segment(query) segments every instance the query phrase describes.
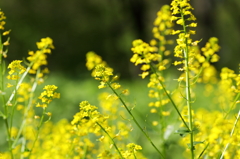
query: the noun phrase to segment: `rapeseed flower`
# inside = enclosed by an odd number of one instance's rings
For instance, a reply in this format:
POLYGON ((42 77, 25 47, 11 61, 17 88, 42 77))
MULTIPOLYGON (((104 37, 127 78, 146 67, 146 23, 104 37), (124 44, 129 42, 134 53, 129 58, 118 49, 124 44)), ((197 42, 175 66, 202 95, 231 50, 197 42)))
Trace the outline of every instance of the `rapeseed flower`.
POLYGON ((55 98, 60 98, 60 93, 55 92, 55 91, 58 87, 54 85, 46 85, 43 89, 46 91, 43 91, 39 97, 39 99, 41 99, 42 104, 38 103, 37 102, 37 107, 41 107, 46 108, 51 101, 55 98))
POLYGON ((36 43, 39 50, 35 51, 37 52, 30 51, 27 53, 31 56, 27 57, 27 59, 32 65, 32 67, 30 71, 29 72, 29 73, 34 74, 35 74, 38 69, 39 68, 44 65, 47 65, 47 54, 49 54, 51 53, 51 49, 54 49, 53 42, 51 38, 47 37, 48 38, 42 38, 41 41, 36 43))
POLYGON ((1 11, 1 8, 0 10, 0 30, 4 30, 4 26, 6 23, 4 20, 6 19, 6 15, 5 17, 4 12, 1 11))
POLYGON ((20 78, 19 75, 24 73, 26 70, 26 68, 20 64, 23 62, 20 60, 15 60, 11 62, 8 66, 9 70, 10 68, 9 75, 8 74, 7 78, 12 80, 16 80, 20 78))

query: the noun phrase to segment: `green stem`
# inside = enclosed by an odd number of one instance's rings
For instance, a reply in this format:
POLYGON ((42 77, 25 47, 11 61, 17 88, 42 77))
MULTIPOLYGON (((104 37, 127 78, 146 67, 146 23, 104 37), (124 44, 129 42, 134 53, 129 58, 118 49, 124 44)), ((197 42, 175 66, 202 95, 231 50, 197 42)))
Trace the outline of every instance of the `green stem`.
MULTIPOLYGON (((190 144, 191 158, 194 159, 194 143, 193 126, 192 108, 191 103, 191 91, 190 93, 191 88, 190 79, 189 64, 189 55, 188 42, 188 38, 185 38, 185 42, 186 46, 184 50, 183 51, 185 60, 184 63, 186 83, 186 90, 185 88, 186 95, 186 99, 188 110, 188 117, 190 133, 190 144)), ((183 20, 183 27, 184 33, 186 36, 187 32, 187 31, 185 23, 184 15, 181 10, 181 17, 183 20)))
MULTIPOLYGON (((36 61, 32 61, 28 66, 26 70, 21 77, 17 84, 16 89, 17 91, 18 89, 26 76, 31 68, 35 62, 36 61)), ((16 91, 14 90, 11 95, 7 102, 8 105, 12 100, 15 95, 16 91)), ((43 54, 43 50, 45 49, 39 50, 41 51, 41 55, 40 53, 35 59, 39 59, 37 58, 39 57, 43 54)), ((47 48, 47 47, 48 46, 44 47, 47 48)))
MULTIPOLYGON (((240 117, 240 109, 238 112, 238 115, 235 121, 232 129, 230 135, 230 137, 232 137, 238 122, 240 117)), ((220 159, 221 159, 225 156, 224 155, 230 144, 231 143, 227 143, 221 155, 220 159)))
MULTIPOLYGON (((12 109, 10 117, 10 129, 12 129, 13 122, 14 112, 15 114, 15 109, 17 102, 16 104, 17 96, 14 96, 14 101, 12 105, 12 109)), ((16 87, 15 88, 15 92, 17 92, 16 87)), ((19 75, 20 74, 16 75, 19 76, 19 75)), ((18 81, 15 82, 18 83, 18 81)))
MULTIPOLYGON (((0 84, 1 88, 0 86, 0 91, 2 94, 1 93, 3 103, 5 103, 4 90, 4 80, 5 76, 4 78, 5 72, 5 64, 3 60, 3 49, 2 38, 2 34, 0 31, 0 76, 1 80, 0 84)), ((12 152, 12 147, 11 130, 11 126, 9 126, 8 117, 8 106, 6 104, 2 104, 4 110, 4 114, 3 117, 7 132, 8 147, 10 152, 11 158, 12 159, 14 159, 13 150, 12 152)))
POLYGON ((10 104, 15 95, 16 92, 19 88, 24 79, 28 73, 32 66, 34 62, 32 62, 28 67, 21 77, 16 86, 16 88, 12 93, 7 102, 6 105, 10 104))
POLYGON ((235 98, 230 108, 226 114, 224 118, 225 120, 229 114, 233 109, 233 108, 236 104, 237 101, 240 97, 240 93, 238 93, 235 98))
POLYGON ((157 73, 157 72, 152 64, 150 64, 152 70, 155 74, 156 75, 158 80, 164 91, 164 92, 167 96, 170 101, 177 112, 182 121, 188 130, 190 131, 190 129, 188 125, 185 121, 181 114, 172 98, 169 94, 164 86, 162 81, 160 79, 158 74, 157 73))
POLYGON ((119 154, 121 158, 121 159, 125 159, 124 158, 121 153, 116 144, 112 137, 110 135, 104 128, 100 123, 96 122, 96 123, 107 135, 107 136, 111 139, 112 143, 119 154))
POLYGON ((204 148, 202 152, 200 154, 198 158, 199 159, 200 159, 206 150, 209 145, 209 142, 204 148))
POLYGON ((42 126, 44 118, 46 112, 46 108, 43 108, 43 110, 41 118, 38 126, 37 127, 37 132, 34 142, 33 140, 33 144, 28 155, 28 157, 29 159, 31 155, 36 142, 38 139, 40 131, 40 129, 42 126))
POLYGON ((164 131, 166 128, 166 124, 165 117, 161 114, 163 111, 162 98, 163 100, 162 95, 162 91, 160 90, 158 90, 159 94, 159 99, 158 99, 160 103, 160 107, 159 118, 161 119, 159 119, 161 123, 161 134, 162 146, 163 156, 166 157, 166 156, 165 141, 166 143, 164 136, 164 131))
POLYGON ((38 76, 39 72, 40 74, 40 69, 39 69, 36 74, 35 81, 33 84, 32 88, 31 89, 30 95, 29 95, 30 97, 28 101, 28 104, 24 112, 23 119, 23 120, 19 129, 18 133, 14 142, 12 146, 14 148, 16 145, 20 137, 26 122, 28 113, 32 105, 33 95, 34 91, 35 92, 37 86, 38 76))
POLYGON ((12 147, 11 132, 8 122, 7 118, 4 119, 4 120, 7 131, 8 144, 9 152, 10 150, 11 159, 14 159, 13 151, 11 150, 13 150, 12 147))
MULTIPOLYGON (((193 79, 192 85, 196 83, 203 71, 204 67, 203 65, 202 65, 199 72, 198 73, 194 78, 194 81, 193 79)), ((208 56, 206 60, 206 62, 210 62, 209 61, 211 57, 212 56, 208 56)))
POLYGON ((145 136, 147 139, 151 144, 154 148, 159 154, 163 159, 164 157, 163 155, 160 151, 152 141, 150 137, 149 136, 140 125, 134 116, 131 112, 130 109, 129 109, 124 101, 116 91, 114 90, 109 82, 107 82, 107 84, 111 89, 114 93, 119 99, 127 111, 128 113, 132 118, 134 122, 137 126, 142 132, 145 136))

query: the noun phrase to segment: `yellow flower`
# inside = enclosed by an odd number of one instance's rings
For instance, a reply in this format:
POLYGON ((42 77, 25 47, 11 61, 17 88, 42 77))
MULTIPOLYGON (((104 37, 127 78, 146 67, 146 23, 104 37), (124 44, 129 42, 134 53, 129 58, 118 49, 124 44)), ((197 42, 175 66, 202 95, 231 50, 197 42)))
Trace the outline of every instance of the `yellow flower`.
POLYGON ((92 52, 88 52, 86 55, 87 63, 86 61, 86 66, 88 70, 92 70, 94 68, 99 64, 103 64, 104 66, 105 62, 101 60, 103 59, 102 58, 94 52, 90 51, 92 52))
POLYGON ((138 75, 142 77, 142 79, 143 79, 150 74, 148 73, 150 72, 144 72, 141 74, 138 75))
POLYGON ((4 25, 7 23, 3 20, 6 19, 5 14, 4 16, 4 12, 1 11, 1 8, 0 11, 0 30, 4 30, 4 25))
POLYGON ((36 43, 38 48, 39 49, 44 49, 49 48, 54 49, 53 42, 53 40, 51 38, 47 37, 46 38, 42 38, 41 41, 42 42, 38 42, 36 43))
POLYGON ((8 88, 14 86, 12 84, 8 83, 7 82, 7 86, 8 88))
POLYGON ((26 70, 27 69, 23 66, 21 64, 22 61, 20 60, 15 60, 11 62, 8 66, 9 70, 10 68, 9 75, 8 74, 7 78, 13 80, 19 79, 19 75, 25 72, 26 70))
POLYGON ((45 55, 51 53, 51 49, 54 49, 54 47, 52 43, 53 42, 51 38, 47 37, 48 38, 43 38, 42 37, 41 42, 37 42, 37 46, 39 50, 35 51, 37 52, 30 51, 27 53, 31 56, 27 57, 27 60, 33 63, 33 65, 31 71, 28 72, 31 73, 35 74, 37 69, 41 66, 43 65, 47 65, 47 55, 45 55))
POLYGON ((157 126, 159 124, 158 121, 153 121, 152 124, 153 126, 157 126))
POLYGON ((169 116, 170 114, 170 112, 168 111, 162 111, 162 115, 165 116, 169 116))
POLYGON ((60 98, 60 93, 56 93, 55 91, 58 87, 54 85, 47 85, 43 88, 45 91, 44 90, 38 98, 41 99, 41 100, 43 104, 37 103, 36 107, 43 107, 43 108, 47 107, 48 104, 55 98, 60 98))
POLYGON ((20 60, 15 60, 11 62, 8 66, 9 69, 11 69, 9 72, 10 75, 16 72, 20 73, 18 74, 23 74, 21 73, 25 72, 26 68, 23 66, 21 64, 22 61, 20 60))
POLYGON ((4 36, 8 35, 11 31, 12 30, 10 30, 8 31, 6 31, 1 34, 4 36))

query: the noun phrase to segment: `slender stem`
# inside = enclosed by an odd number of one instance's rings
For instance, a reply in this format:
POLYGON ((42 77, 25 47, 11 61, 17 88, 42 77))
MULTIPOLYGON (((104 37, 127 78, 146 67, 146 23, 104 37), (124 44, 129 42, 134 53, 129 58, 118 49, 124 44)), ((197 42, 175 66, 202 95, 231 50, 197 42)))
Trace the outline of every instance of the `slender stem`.
POLYGON ((160 90, 158 90, 159 94, 159 99, 158 99, 160 103, 160 107, 159 118, 161 119, 159 119, 161 123, 161 135, 162 145, 162 149, 164 157, 166 157, 166 152, 165 143, 166 141, 164 137, 164 131, 166 128, 166 123, 165 118, 161 113, 163 112, 162 97, 162 91, 160 90))
POLYGON ((110 135, 100 123, 96 122, 96 123, 107 135, 111 140, 115 148, 119 154, 121 158, 121 159, 125 159, 124 158, 121 153, 116 144, 112 137, 110 135))
POLYGON ((240 93, 238 93, 235 98, 230 108, 226 114, 224 118, 225 119, 226 119, 230 112, 230 110, 231 112, 234 106, 235 106, 237 101, 240 97, 240 93))
MULTIPOLYGON (((194 144, 193 126, 192 108, 191 103, 191 91, 190 93, 191 88, 190 79, 189 62, 189 54, 188 43, 188 39, 186 36, 185 40, 186 47, 183 49, 184 57, 185 61, 184 62, 185 73, 186 87, 185 91, 186 93, 186 99, 188 110, 188 117, 190 133, 190 144, 191 158, 194 159, 194 147, 193 142, 194 144)), ((181 17, 183 21, 183 26, 184 34, 186 35, 187 33, 186 25, 185 22, 184 15, 181 11, 181 17)))
POLYGON ((209 142, 204 148, 203 150, 200 154, 198 158, 198 159, 202 158, 200 157, 202 156, 209 145, 209 142))
POLYGON ((135 154, 133 150, 133 153, 134 159, 138 159, 137 158, 135 154))
POLYGON ((16 92, 16 90, 18 90, 21 84, 28 73, 31 68, 31 66, 32 66, 34 62, 32 62, 28 67, 21 77, 16 86, 16 88, 12 93, 7 102, 6 105, 10 103, 14 97, 16 92))
MULTIPOLYGON (((4 82, 5 68, 5 64, 3 60, 3 50, 2 37, 2 33, 0 33, 0 80, 1 78, 0 87, 0 91, 2 94, 2 99, 3 103, 5 103, 4 90, 4 82)), ((8 117, 8 106, 6 104, 2 104, 4 110, 4 114, 3 117, 7 132, 8 147, 10 152, 11 158, 12 159, 14 159, 14 157, 11 145, 12 145, 11 132, 11 126, 9 126, 8 117)))
POLYGON ((7 131, 8 144, 9 152, 10 150, 11 159, 14 159, 14 157, 12 149, 12 143, 11 136, 11 132, 8 122, 7 118, 4 119, 4 120, 7 131))
POLYGON ((40 129, 42 126, 46 111, 46 108, 43 108, 43 110, 41 118, 38 126, 37 127, 37 132, 34 142, 33 140, 33 144, 30 150, 30 154, 29 152, 28 157, 29 159, 31 155, 36 142, 38 139, 40 131, 40 129))
POLYGON ((127 111, 128 113, 132 118, 134 122, 137 126, 142 132, 145 136, 147 139, 159 154, 163 159, 164 157, 163 155, 160 151, 152 141, 150 137, 149 136, 140 125, 134 116, 131 112, 130 109, 129 109, 124 101, 116 91, 114 90, 109 82, 107 82, 107 84, 111 89, 114 93, 119 99, 127 111))
MULTIPOLYGON (((15 111, 15 109, 17 102, 16 104, 17 96, 14 96, 14 101, 12 105, 12 109, 10 117, 10 133, 12 128, 13 123, 13 119, 15 111)), ((15 88, 15 92, 17 92, 16 87, 15 88)), ((18 79, 16 82, 17 85, 18 81, 18 79)), ((19 75, 20 74, 16 75, 19 76, 19 75)))
POLYGON ((31 89, 30 95, 29 95, 30 97, 28 101, 28 104, 24 112, 23 119, 23 121, 22 122, 16 138, 12 146, 14 148, 16 145, 20 137, 26 122, 28 113, 32 105, 33 95, 33 94, 35 91, 37 87, 38 74, 40 73, 40 69, 39 69, 36 74, 35 81, 33 84, 32 88, 31 89))
POLYGON ((159 76, 156 71, 153 65, 151 64, 150 63, 152 71, 154 72, 157 77, 158 80, 164 91, 164 92, 167 96, 170 101, 177 112, 182 121, 188 130, 190 131, 190 129, 188 125, 185 121, 181 114, 172 98, 169 94, 164 86, 162 81, 160 80, 159 76))

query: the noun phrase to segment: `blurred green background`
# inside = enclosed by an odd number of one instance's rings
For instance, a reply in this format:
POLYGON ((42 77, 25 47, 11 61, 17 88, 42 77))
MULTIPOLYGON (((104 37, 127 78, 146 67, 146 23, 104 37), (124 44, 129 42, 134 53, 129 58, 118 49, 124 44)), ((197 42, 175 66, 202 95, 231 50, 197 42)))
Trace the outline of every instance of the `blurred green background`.
MULTIPOLYGON (((89 72, 86 76, 85 59, 85 54, 89 51, 94 51, 101 55, 116 71, 121 74, 121 78, 129 79, 137 75, 136 70, 129 60, 132 54, 130 50, 132 40, 140 38, 147 42, 152 38, 151 29, 157 12, 163 4, 170 4, 172 0, 67 0, 0 0, 0 6, 7 16, 7 28, 11 29, 11 43, 8 55, 8 60, 20 59, 27 56, 27 51, 36 49, 35 43, 41 38, 49 36, 54 40, 55 49, 49 57, 49 69, 54 72, 59 72, 71 78, 89 77, 89 72)), ((203 38, 200 45, 204 45, 208 38, 212 36, 218 37, 221 48, 220 54, 221 58, 220 62, 215 65, 219 68, 227 66, 238 72, 238 65, 240 57, 240 44, 240 0, 192 0, 191 3, 195 10, 193 11, 197 18, 198 25, 197 30, 197 34, 193 38, 196 40, 203 38)))

